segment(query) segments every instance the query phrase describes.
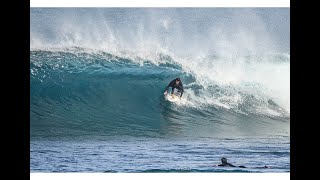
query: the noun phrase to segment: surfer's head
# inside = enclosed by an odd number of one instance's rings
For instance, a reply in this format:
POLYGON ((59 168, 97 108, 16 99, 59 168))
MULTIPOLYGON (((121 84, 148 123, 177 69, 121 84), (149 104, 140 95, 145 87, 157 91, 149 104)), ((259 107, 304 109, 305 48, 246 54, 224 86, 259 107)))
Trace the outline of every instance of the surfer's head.
POLYGON ((176 78, 176 83, 177 85, 180 81, 180 78, 178 78, 180 77, 176 78))
POLYGON ((227 158, 224 157, 222 158, 221 159, 222 164, 227 164, 227 158))

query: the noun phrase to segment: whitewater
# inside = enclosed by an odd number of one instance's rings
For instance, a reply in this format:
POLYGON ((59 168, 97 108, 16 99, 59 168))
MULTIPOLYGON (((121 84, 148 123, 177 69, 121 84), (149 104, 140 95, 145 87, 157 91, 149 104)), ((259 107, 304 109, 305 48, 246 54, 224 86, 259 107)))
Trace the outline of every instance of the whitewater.
POLYGON ((30 172, 287 172, 290 168, 290 86, 289 9, 283 8, 259 9, 231 8, 56 8, 31 8, 30 43, 30 172), (169 82, 179 76, 183 83, 185 92, 181 101, 174 103, 165 100, 163 93, 169 82), (212 165, 219 163, 221 157, 227 157, 231 163, 250 167, 245 169, 233 168, 217 168, 212 165), (270 165, 272 169, 257 169, 253 167, 270 165))

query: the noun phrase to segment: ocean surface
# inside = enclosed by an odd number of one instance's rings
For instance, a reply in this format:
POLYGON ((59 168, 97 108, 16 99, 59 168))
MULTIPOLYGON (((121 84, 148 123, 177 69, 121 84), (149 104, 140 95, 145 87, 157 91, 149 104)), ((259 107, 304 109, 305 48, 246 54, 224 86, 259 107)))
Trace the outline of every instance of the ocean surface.
POLYGON ((30 172, 226 172, 290 172, 290 53, 288 36, 289 10, 285 8, 257 9, 231 9, 207 8, 199 9, 123 8, 31 8, 30 49, 30 172), (185 91, 181 101, 173 103, 166 100, 163 93, 168 83, 176 77, 181 78, 185 91), (216 167, 222 157, 226 157, 229 162, 237 166, 243 165, 248 168, 216 167), (260 168, 266 166, 271 168, 260 168))

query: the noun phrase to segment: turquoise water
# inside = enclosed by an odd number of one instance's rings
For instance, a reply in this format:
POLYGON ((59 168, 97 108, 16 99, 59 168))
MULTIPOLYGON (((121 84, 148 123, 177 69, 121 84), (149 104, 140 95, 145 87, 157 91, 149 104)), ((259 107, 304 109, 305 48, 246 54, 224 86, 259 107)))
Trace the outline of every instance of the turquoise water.
POLYGON ((55 8, 31 8, 30 89, 30 172, 290 172, 290 59, 288 43, 288 9, 151 9, 135 9, 99 8, 95 9, 55 8), (174 103, 165 100, 163 93, 169 81, 180 76, 185 90, 181 101, 174 103), (243 165, 248 168, 231 168, 213 167, 225 156, 230 163, 238 166, 243 165), (272 168, 259 168, 266 165, 272 168))

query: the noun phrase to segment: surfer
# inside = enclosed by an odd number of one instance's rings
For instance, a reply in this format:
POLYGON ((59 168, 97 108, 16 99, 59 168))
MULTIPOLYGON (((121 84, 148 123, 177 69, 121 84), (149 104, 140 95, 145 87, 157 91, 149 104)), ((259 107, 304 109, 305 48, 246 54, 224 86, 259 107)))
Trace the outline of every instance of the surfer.
POLYGON ((179 77, 177 78, 176 78, 170 82, 168 86, 167 86, 165 90, 164 95, 167 95, 168 91, 167 93, 169 87, 172 87, 171 95, 173 96, 174 89, 176 88, 178 93, 179 91, 181 94, 180 93, 180 98, 182 97, 183 93, 184 92, 182 83, 179 77))
MULTIPOLYGON (((227 158, 223 157, 222 159, 221 157, 221 164, 217 165, 218 166, 222 166, 233 167, 237 167, 232 164, 227 162, 227 158)), ((245 166, 244 166, 240 166, 238 167, 245 168, 245 166)))
MULTIPOLYGON (((222 159, 221 157, 221 164, 215 165, 213 166, 220 166, 229 167, 233 167, 246 168, 245 166, 235 166, 232 164, 227 162, 227 158, 223 157, 222 159)), ((262 166, 264 167, 255 167, 258 168, 271 168, 267 166, 262 166)))

